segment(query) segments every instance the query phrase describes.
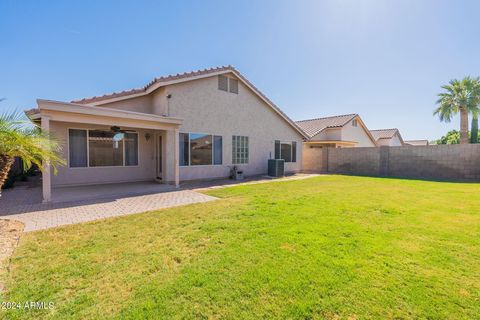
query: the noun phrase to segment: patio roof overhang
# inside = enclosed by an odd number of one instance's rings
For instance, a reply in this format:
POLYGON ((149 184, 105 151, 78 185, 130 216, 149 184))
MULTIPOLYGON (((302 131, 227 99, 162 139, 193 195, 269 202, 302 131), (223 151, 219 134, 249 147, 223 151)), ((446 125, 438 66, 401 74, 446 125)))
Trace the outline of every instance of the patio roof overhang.
MULTIPOLYGON (((173 160, 171 166, 176 187, 179 187, 179 145, 178 141, 179 137, 179 127, 183 123, 183 119, 116 109, 49 100, 43 100, 39 99, 37 102, 38 108, 24 112, 34 122, 38 123, 43 131, 50 131, 50 121, 113 126, 142 129, 165 130, 167 133, 167 139, 172 139, 172 145, 174 149, 172 153, 173 160)), ((51 166, 46 158, 42 164, 43 170, 42 186, 44 202, 50 202, 52 189, 51 182, 51 166)))
POLYGON ((136 112, 116 109, 56 101, 37 99, 38 109, 27 112, 27 114, 32 121, 38 121, 43 117, 48 117, 50 121, 55 121, 75 123, 84 123, 100 125, 114 125, 122 127, 126 127, 148 129, 171 130, 179 127, 182 123, 183 119, 136 112))

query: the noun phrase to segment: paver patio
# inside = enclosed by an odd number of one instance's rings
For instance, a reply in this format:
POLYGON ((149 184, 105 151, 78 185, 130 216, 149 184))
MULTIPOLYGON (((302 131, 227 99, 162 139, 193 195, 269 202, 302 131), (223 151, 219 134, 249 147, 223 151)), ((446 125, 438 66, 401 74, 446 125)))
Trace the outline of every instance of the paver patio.
POLYGON ((68 190, 63 193, 67 201, 47 204, 41 203, 40 189, 36 187, 32 188, 27 187, 15 188, 4 192, 0 201, 0 218, 16 220, 24 223, 26 232, 50 228, 65 225, 85 222, 112 217, 143 212, 184 205, 215 200, 216 198, 190 190, 179 190, 156 184, 161 188, 154 194, 150 183, 144 183, 136 186, 129 194, 123 193, 119 189, 117 195, 108 194, 104 197, 88 198, 95 193, 95 189, 106 190, 106 186, 91 186, 86 190, 79 190, 81 194, 86 194, 88 200, 79 200, 72 190, 68 190), (142 189, 144 194, 139 194, 142 189))
MULTIPOLYGON (((41 190, 39 186, 20 186, 3 192, 0 201, 0 218, 21 221, 25 225, 24 232, 40 230, 66 225, 91 221, 113 217, 179 206, 216 200, 217 198, 197 192, 198 190, 242 184, 272 182, 264 177, 257 177, 243 182, 228 180, 188 183, 184 184, 181 189, 177 189, 172 186, 150 182, 146 182, 75 187, 56 189, 54 203, 41 203, 41 190)), ((312 177, 317 175, 296 175, 272 181, 298 180, 312 177)))

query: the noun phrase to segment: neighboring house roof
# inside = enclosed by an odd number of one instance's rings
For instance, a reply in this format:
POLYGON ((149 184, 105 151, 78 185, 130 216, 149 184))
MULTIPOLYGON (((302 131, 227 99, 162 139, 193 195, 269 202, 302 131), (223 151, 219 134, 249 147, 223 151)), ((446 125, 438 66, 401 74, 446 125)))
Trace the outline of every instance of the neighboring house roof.
POLYGON ((398 134, 399 138, 403 144, 403 140, 400 133, 398 129, 394 128, 390 128, 392 129, 382 129, 370 130, 370 132, 376 141, 380 139, 389 139, 393 138, 395 134, 398 134))
POLYGON ((311 138, 328 128, 333 128, 342 127, 354 118, 358 116, 358 114, 348 114, 346 115, 342 115, 311 119, 296 121, 296 124, 311 138))
POLYGON ((403 142, 407 145, 416 146, 425 146, 429 145, 429 141, 427 140, 407 140, 403 142))
POLYGON ((86 98, 78 100, 71 101, 71 103, 86 104, 96 106, 108 103, 132 98, 149 94, 160 87, 173 84, 195 80, 227 73, 232 73, 266 103, 270 107, 293 127, 297 131, 304 137, 308 138, 304 131, 277 106, 258 89, 237 70, 233 66, 225 66, 201 70, 180 74, 164 76, 156 78, 143 87, 120 92, 116 92, 97 97, 86 98))

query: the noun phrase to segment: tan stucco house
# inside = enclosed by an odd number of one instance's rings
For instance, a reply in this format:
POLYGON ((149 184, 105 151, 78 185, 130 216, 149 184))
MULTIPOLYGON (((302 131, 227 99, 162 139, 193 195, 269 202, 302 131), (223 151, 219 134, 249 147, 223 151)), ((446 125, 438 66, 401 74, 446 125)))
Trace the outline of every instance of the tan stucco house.
POLYGON ((296 124, 306 133, 308 137, 303 145, 303 157, 302 170, 309 172, 317 172, 322 171, 322 158, 323 150, 328 147, 335 148, 368 147, 376 147, 375 140, 361 118, 358 114, 341 115, 297 121, 296 124))
POLYGON ((308 139, 307 143, 318 145, 336 147, 372 147, 376 146, 375 141, 361 118, 358 114, 349 114, 345 115, 341 115, 296 121, 296 124, 308 135, 308 139))
POLYGON ((413 146, 427 146, 429 145, 429 141, 425 139, 421 139, 419 140, 406 140, 404 141, 404 145, 413 146))
POLYGON ((67 161, 67 166, 58 168, 58 175, 53 175, 47 163, 43 179, 43 195, 45 201, 50 201, 53 187, 154 180, 179 185, 179 181, 228 177, 231 166, 237 166, 247 175, 258 175, 267 173, 267 160, 273 158, 285 158, 285 172, 297 172, 301 170, 302 158, 302 142, 309 137, 270 100, 232 66, 223 67, 157 78, 141 88, 68 102, 38 99, 37 108, 26 112, 30 119, 40 124, 43 130, 52 132, 63 143, 63 155, 67 161))
POLYGON ((403 146, 404 142, 399 130, 395 128, 391 128, 393 129, 382 129, 370 130, 370 131, 376 142, 378 146, 403 146))

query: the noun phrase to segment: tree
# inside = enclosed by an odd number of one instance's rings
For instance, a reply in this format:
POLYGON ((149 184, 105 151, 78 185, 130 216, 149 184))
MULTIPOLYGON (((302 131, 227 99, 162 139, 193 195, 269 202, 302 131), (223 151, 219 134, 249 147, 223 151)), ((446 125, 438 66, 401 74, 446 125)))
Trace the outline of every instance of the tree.
POLYGON ((47 132, 42 132, 38 126, 34 125, 28 125, 29 122, 24 119, 17 113, 0 115, 0 190, 4 184, 11 167, 16 157, 23 159, 24 169, 28 169, 35 163, 42 171, 42 160, 48 160, 56 173, 56 166, 66 164, 60 153, 61 149, 57 140, 47 132))
POLYGON ((447 92, 440 93, 437 103, 438 107, 434 110, 434 115, 438 115, 441 121, 450 122, 453 116, 459 113, 460 115, 460 143, 464 144, 468 143, 468 117, 469 113, 478 114, 479 110, 480 96, 480 79, 478 78, 465 77, 461 80, 454 79, 449 82, 449 84, 441 87, 447 92))
POLYGON ((440 139, 436 140, 436 144, 459 144, 460 142, 460 132, 457 130, 450 130, 446 135, 441 137, 440 139))
POLYGON ((473 111, 472 116, 471 132, 470 137, 470 143, 478 143, 478 112, 474 112, 473 111))

